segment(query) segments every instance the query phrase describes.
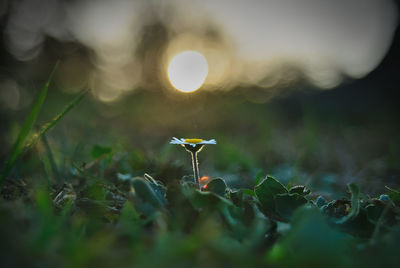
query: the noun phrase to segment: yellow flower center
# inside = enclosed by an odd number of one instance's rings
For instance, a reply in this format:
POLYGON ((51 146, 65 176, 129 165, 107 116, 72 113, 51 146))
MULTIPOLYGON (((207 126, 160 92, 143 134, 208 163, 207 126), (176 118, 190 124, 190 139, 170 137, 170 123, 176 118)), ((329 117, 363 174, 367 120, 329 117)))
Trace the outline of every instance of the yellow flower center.
POLYGON ((190 138, 189 139, 185 139, 185 142, 196 144, 202 142, 203 140, 204 139, 190 138))

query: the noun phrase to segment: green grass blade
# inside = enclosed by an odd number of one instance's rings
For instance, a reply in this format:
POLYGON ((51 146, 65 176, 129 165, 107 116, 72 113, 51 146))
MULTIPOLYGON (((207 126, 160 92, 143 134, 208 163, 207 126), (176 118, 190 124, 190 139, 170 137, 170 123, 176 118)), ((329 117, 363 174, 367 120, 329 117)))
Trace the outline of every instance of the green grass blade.
POLYGON ((48 131, 53 127, 73 108, 79 103, 88 91, 89 90, 84 90, 76 97, 65 107, 61 113, 60 113, 49 122, 42 126, 42 127, 39 131, 35 133, 26 145, 23 150, 23 152, 24 152, 28 151, 31 147, 35 145, 40 138, 48 131))
POLYGON ((4 180, 9 174, 14 164, 20 155, 26 138, 30 132, 33 127, 39 113, 46 97, 50 83, 59 63, 57 62, 50 75, 46 83, 42 89, 39 96, 31 110, 28 116, 24 122, 21 130, 18 136, 16 141, 13 146, 9 157, 6 162, 0 175, 0 186, 4 180))
POLYGON ((61 182, 61 178, 56 162, 53 154, 47 139, 45 134, 44 136, 43 134, 42 139, 41 139, 45 148, 46 154, 49 161, 50 166, 54 177, 56 182, 59 183, 61 182))

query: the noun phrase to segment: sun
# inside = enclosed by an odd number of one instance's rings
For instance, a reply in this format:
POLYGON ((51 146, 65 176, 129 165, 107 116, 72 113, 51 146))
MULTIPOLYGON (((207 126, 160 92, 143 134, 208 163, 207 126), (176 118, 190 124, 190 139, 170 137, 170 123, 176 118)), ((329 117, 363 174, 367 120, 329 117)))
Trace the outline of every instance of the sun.
POLYGON ((200 88, 206 79, 208 74, 208 64, 206 58, 200 53, 196 51, 183 51, 172 58, 169 64, 168 69, 168 76, 169 80, 173 87, 182 92, 187 93, 193 92, 200 88))

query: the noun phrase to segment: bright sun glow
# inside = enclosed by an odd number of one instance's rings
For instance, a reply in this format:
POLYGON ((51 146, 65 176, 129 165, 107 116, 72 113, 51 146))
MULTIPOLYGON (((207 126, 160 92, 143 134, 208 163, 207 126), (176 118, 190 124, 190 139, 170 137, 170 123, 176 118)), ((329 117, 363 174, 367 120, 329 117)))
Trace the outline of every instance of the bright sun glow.
POLYGON ((173 57, 169 64, 168 69, 168 75, 170 83, 178 90, 182 92, 188 93, 193 92, 201 87, 205 80, 208 74, 208 65, 207 61, 204 56, 200 53, 196 51, 185 51, 180 53, 173 57))

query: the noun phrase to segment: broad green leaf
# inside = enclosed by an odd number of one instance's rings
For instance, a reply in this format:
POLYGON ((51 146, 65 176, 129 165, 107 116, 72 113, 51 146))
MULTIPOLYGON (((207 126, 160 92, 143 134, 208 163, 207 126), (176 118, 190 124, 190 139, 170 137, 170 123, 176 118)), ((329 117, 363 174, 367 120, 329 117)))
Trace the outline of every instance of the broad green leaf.
POLYGON ((163 206, 163 202, 160 197, 153 189, 150 185, 147 180, 143 179, 144 178, 137 177, 132 180, 132 185, 135 191, 135 194, 143 201, 148 203, 155 208, 159 209, 163 206))
POLYGON ((288 190, 281 183, 271 176, 267 174, 267 176, 259 185, 255 187, 255 192, 256 196, 258 199, 264 212, 269 213, 275 213, 275 205, 274 198, 276 195, 281 194, 288 193, 288 190))
POLYGON ((206 191, 208 192, 203 192, 195 189, 188 184, 184 184, 183 186, 182 184, 182 191, 183 193, 190 202, 195 209, 207 210, 220 209, 228 205, 229 206, 233 206, 233 205, 230 201, 225 198, 218 195, 212 192, 206 191))
POLYGON ((241 189, 243 193, 243 194, 251 196, 256 197, 256 195, 254 191, 255 190, 247 189, 243 188, 245 189, 241 189))
POLYGON ((159 198, 162 202, 164 204, 168 203, 167 202, 166 197, 165 199, 166 193, 166 188, 161 182, 156 180, 152 177, 146 173, 144 175, 144 179, 149 183, 152 188, 156 193, 159 198))
POLYGON ((214 193, 210 192, 201 192, 197 190, 196 189, 192 201, 192 203, 196 208, 209 209, 216 209, 214 208, 220 209, 224 208, 226 206, 232 206, 233 204, 228 200, 214 193))
POLYGON ((261 171, 259 171, 256 176, 254 184, 256 187, 260 182, 261 181, 263 172, 261 171))
POLYGON ((19 157, 22 152, 22 150, 25 140, 32 129, 36 121, 38 115, 41 109, 47 95, 48 90, 50 83, 59 63, 57 62, 50 75, 46 83, 42 89, 40 93, 38 98, 34 104, 31 110, 23 124, 16 141, 13 146, 10 153, 9 157, 6 162, 4 166, 0 175, 0 186, 4 180, 9 174, 13 167, 16 161, 19 157))
POLYGON ((224 197, 225 195, 225 191, 227 187, 224 181, 220 178, 216 178, 207 183, 207 184, 205 187, 206 191, 212 192, 220 196, 224 197))
POLYGON ((284 220, 289 221, 291 218, 294 211, 299 207, 307 203, 307 199, 305 198, 301 195, 297 193, 292 193, 294 194, 279 194, 274 197, 276 209, 276 211, 284 220))
POLYGON ((237 206, 242 207, 243 203, 243 193, 242 189, 235 191, 231 191, 230 194, 230 198, 233 203, 237 206))
POLYGON ((302 185, 296 185, 298 186, 294 186, 289 189, 289 193, 293 194, 294 193, 301 194, 299 195, 305 196, 309 194, 310 194, 311 191, 304 186, 302 185))

